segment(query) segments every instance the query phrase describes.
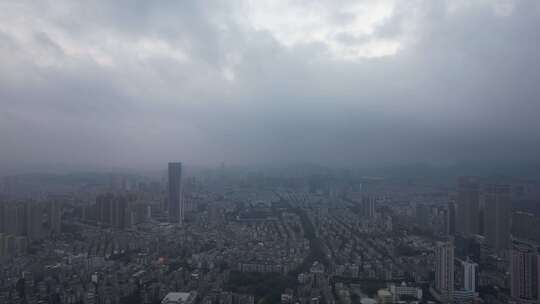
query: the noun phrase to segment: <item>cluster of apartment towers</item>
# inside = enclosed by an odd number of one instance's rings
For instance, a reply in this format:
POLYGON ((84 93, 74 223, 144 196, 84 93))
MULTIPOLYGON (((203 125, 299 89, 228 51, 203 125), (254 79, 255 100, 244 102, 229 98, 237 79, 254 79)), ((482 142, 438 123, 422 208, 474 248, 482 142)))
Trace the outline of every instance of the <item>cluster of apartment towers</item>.
MULTIPOLYGON (((486 244, 498 254, 509 261, 510 283, 511 297, 517 300, 534 301, 540 301, 540 253, 537 246, 512 237, 511 232, 512 208, 511 186, 504 184, 489 184, 481 186, 477 178, 471 177, 461 177, 458 182, 458 190, 456 202, 449 205, 449 240, 445 242, 439 242, 436 249, 435 278, 435 288, 441 295, 441 299, 451 302, 460 291, 454 291, 454 235, 467 238, 482 236, 486 244)), ((468 260, 463 262, 464 283, 465 291, 475 291, 478 264, 468 260)))

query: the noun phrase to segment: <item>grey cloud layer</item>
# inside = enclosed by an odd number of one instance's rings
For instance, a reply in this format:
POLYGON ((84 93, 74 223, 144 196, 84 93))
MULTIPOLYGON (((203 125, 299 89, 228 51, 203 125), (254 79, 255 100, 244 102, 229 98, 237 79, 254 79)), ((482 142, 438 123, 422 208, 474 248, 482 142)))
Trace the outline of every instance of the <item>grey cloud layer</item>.
MULTIPOLYGON (((275 27, 262 28, 251 23, 247 2, 213 1, 80 1, 5 1, 0 3, 0 139, 1 146, 0 163, 9 164, 46 162, 130 166, 139 164, 154 165, 173 159, 202 164, 224 161, 234 163, 314 161, 332 164, 386 162, 484 160, 535 160, 540 150, 539 51, 540 5, 535 1, 510 1, 511 9, 501 13, 492 1, 432 1, 390 2, 392 15, 378 22, 371 33, 363 34, 338 30, 356 18, 342 8, 349 2, 318 2, 328 13, 323 21, 336 30, 322 39, 298 40, 298 33, 279 33, 275 27), (375 54, 380 46, 375 41, 400 42, 400 48, 395 54, 376 57, 339 58, 339 52, 359 49, 372 42, 375 54)), ((306 36, 319 37, 317 32, 305 32, 306 36)), ((296 6, 311 5, 297 0, 296 6)))

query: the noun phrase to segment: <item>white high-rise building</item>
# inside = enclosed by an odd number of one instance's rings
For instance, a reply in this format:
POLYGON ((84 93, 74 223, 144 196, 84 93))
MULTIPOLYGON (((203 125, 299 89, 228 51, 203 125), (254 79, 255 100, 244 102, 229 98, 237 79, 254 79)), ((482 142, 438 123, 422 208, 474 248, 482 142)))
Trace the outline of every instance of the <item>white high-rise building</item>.
POLYGON ((453 302, 452 301, 454 290, 454 246, 452 240, 447 242, 438 242, 435 252, 435 287, 441 296, 441 300, 445 303, 453 302))
POLYGON ((464 290, 476 292, 476 280, 478 264, 475 263, 469 260, 466 261, 462 261, 463 271, 464 275, 463 282, 463 286, 464 290))

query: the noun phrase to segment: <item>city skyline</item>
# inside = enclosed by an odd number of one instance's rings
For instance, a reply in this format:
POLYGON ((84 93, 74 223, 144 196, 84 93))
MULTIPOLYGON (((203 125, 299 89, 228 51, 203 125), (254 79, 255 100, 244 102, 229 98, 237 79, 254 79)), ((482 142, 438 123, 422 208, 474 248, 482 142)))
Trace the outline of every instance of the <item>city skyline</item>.
POLYGON ((439 180, 416 175, 372 177, 341 170, 287 174, 229 170, 223 165, 215 169, 184 175, 184 162, 167 162, 167 175, 157 177, 120 173, 85 173, 61 175, 17 175, 3 178, 0 186, 0 300, 10 304, 46 302, 53 304, 73 303, 156 304, 168 302, 176 304, 218 304, 229 300, 233 304, 276 303, 289 304, 306 302, 346 304, 359 303, 459 303, 536 303, 540 300, 538 278, 540 256, 539 203, 540 185, 538 181, 519 177, 464 176, 439 180))

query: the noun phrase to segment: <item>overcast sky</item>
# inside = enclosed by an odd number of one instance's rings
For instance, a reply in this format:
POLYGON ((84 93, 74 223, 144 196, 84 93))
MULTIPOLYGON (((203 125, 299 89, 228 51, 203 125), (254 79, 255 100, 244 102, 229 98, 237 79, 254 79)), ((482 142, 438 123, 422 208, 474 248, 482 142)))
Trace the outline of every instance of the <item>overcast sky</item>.
POLYGON ((123 167, 162 166, 172 159, 198 165, 313 162, 332 165, 421 162, 448 163, 459 161, 538 161, 540 151, 540 1, 473 0, 425 1, 321 1, 293 0, 213 1, 0 0, 0 165, 11 166, 51 163, 123 167))

